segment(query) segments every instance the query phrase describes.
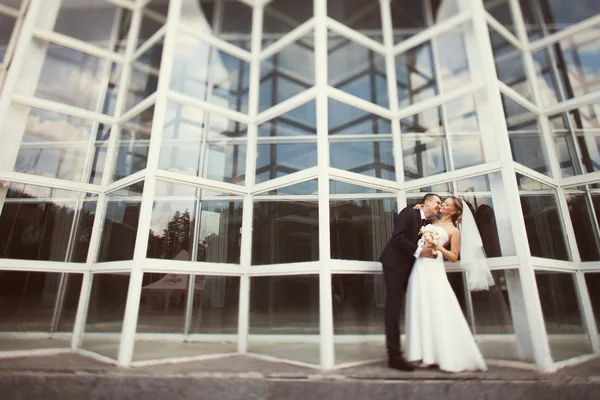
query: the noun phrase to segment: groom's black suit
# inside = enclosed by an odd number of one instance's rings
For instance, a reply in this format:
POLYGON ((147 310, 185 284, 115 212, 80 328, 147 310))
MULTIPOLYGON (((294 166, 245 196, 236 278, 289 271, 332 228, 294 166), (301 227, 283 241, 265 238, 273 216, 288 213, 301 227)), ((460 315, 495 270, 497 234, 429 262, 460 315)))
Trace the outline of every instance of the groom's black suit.
POLYGON ((394 230, 393 234, 381 255, 379 260, 383 265, 384 280, 386 289, 385 314, 385 329, 387 350, 390 360, 402 358, 400 343, 400 313, 404 303, 406 287, 415 261, 414 254, 418 248, 419 230, 423 224, 420 211, 406 207, 395 218, 394 230))

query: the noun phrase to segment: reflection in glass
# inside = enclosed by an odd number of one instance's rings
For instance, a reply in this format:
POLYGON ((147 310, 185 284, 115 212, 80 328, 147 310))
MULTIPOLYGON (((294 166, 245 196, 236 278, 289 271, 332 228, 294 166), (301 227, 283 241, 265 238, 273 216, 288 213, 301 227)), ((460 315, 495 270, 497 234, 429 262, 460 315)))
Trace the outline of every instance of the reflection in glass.
POLYGON ((72 331, 81 288, 81 274, 69 274, 21 271, 0 271, 0 331, 19 332, 37 332, 72 331), (55 315, 55 306, 57 311, 55 315))
POLYGON ((156 1, 152 0, 143 10, 141 26, 138 35, 137 47, 139 47, 149 39, 165 25, 168 5, 167 1, 157 7, 156 1), (154 5, 150 4, 154 1, 154 5))
MULTIPOLYGON (((426 17, 428 2, 400 1, 392 1, 390 5, 391 7, 391 13, 394 36, 394 42, 398 42, 403 41, 424 30, 428 25, 426 17)), ((434 1, 434 3, 441 3, 438 1, 434 1)))
POLYGON ((141 206, 141 191, 143 191, 143 181, 132 186, 107 195, 108 202, 103 227, 98 257, 98 262, 129 260, 133 259, 136 238, 141 206))
POLYGON ((578 250, 582 261, 596 261, 600 260, 599 239, 595 230, 595 226, 594 221, 590 218, 593 214, 592 205, 585 193, 569 193, 569 190, 566 195, 569 212, 575 235, 578 250))
POLYGON ((447 171, 445 156, 446 150, 445 141, 442 136, 438 138, 425 135, 420 135, 413 137, 402 136, 404 172, 404 177, 406 181, 417 179, 442 173, 447 171))
POLYGON ((302 2, 295 0, 275 0, 267 3, 264 8, 263 27, 263 47, 265 47, 300 25, 313 17, 313 5, 312 1, 302 2))
POLYGON ((488 28, 493 51, 498 78, 508 86, 512 88, 518 93, 529 100, 533 101, 531 90, 524 67, 523 56, 520 51, 501 35, 490 27, 488 28))
POLYGON ((252 240, 252 264, 256 265, 315 261, 319 260, 319 234, 318 205, 316 201, 261 201, 254 204, 252 240))
POLYGON ((5 56, 6 50, 10 41, 16 22, 14 18, 3 15, 0 15, 0 65, 5 61, 5 56))
POLYGON ((336 259, 366 261, 377 261, 393 231, 394 219, 398 211, 395 199, 373 199, 369 200, 356 200, 330 201, 330 238, 331 258, 336 259))
POLYGON ((330 36, 328 46, 328 85, 337 88, 367 101, 389 108, 385 59, 383 55, 368 49, 350 40, 337 36, 330 36))
POLYGON ((83 201, 83 197, 79 193, 60 190, 34 187, 17 184, 13 184, 9 189, 0 217, 0 258, 71 262, 86 262, 87 255, 96 208, 96 201, 83 201))
POLYGON ((288 175, 317 165, 317 147, 316 143, 295 143, 265 144, 259 143, 257 147, 256 176, 255 183, 260 183, 269 180, 288 175))
POLYGON ((585 273, 585 278, 586 284, 592 307, 596 323, 596 327, 600 332, 600 273, 585 273))
POLYGON ((551 175, 550 167, 537 115, 526 109, 502 93, 502 100, 510 142, 513 160, 542 174, 551 175))
POLYGON ((483 0, 484 6, 487 12, 499 22, 506 28, 514 35, 516 36, 516 30, 513 21, 511 12, 511 8, 509 4, 509 0, 483 0))
POLYGON ((598 134, 600 131, 600 104, 590 104, 577 109, 575 109, 567 113, 558 114, 550 117, 551 127, 558 153, 563 176, 600 171, 600 137, 598 134), (579 160, 578 150, 581 155, 581 164, 579 160))
POLYGON ((152 128, 152 122, 154 114, 154 106, 151 106, 138 114, 126 122, 121 126, 119 139, 117 144, 118 149, 113 176, 114 181, 118 180, 133 174, 146 168, 150 139, 152 128))
POLYGON ((558 206, 556 195, 556 191, 550 187, 519 174, 517 174, 517 179, 519 186, 521 202, 530 250, 532 256, 562 260, 568 260, 570 259, 563 230, 563 223, 558 206))
POLYGON ((585 327, 575 285, 576 283, 574 274, 568 273, 563 273, 536 271, 535 275, 541 304, 552 356, 555 362, 560 361, 593 352, 585 327))
POLYGON ((335 100, 329 98, 328 103, 328 121, 329 135, 360 135, 387 134, 391 135, 391 121, 379 116, 335 100))
POLYGON ((245 179, 246 145, 247 126, 241 123, 216 114, 210 114, 191 106, 186 106, 174 103, 169 103, 166 116, 159 159, 159 168, 188 175, 199 176, 223 182, 243 184, 245 179))
POLYGON ((333 313, 334 333, 338 335, 353 334, 383 334, 383 318, 385 295, 383 276, 379 274, 333 274, 332 279, 333 313))
POLYGON ((160 40, 139 57, 132 62, 131 67, 131 73, 129 85, 127 92, 127 97, 125 109, 130 109, 158 90, 157 89, 161 66, 164 38, 160 40))
POLYGON ((110 62, 89 55, 75 50, 50 43, 34 38, 31 42, 29 50, 25 60, 25 64, 38 65, 40 54, 44 55, 43 65, 36 82, 32 82, 32 74, 22 74, 15 88, 18 93, 25 95, 34 95, 40 98, 59 102, 93 111, 99 111, 103 105, 106 88, 102 86, 102 78, 110 72, 110 62), (36 89, 32 94, 32 83, 36 89))
POLYGON ((600 61, 600 30, 596 29, 581 33, 560 42, 556 45, 533 53, 534 61, 538 77, 538 85, 540 89, 543 105, 551 105, 557 102, 591 93, 599 89, 600 85, 596 72, 600 61))
POLYGON ((393 145, 391 140, 384 140, 382 141, 365 141, 343 142, 331 142, 329 146, 330 150, 330 167, 337 168, 363 175, 391 180, 395 180, 395 167, 393 155, 393 145))
POLYGON ((380 6, 379 0, 327 0, 327 12, 330 17, 348 26, 353 29, 362 33, 379 42, 383 42, 382 26, 380 6))
POLYGON ((309 36, 301 39, 289 45, 281 51, 266 59, 261 61, 260 71, 259 113, 292 97, 313 86, 315 81, 314 72, 314 44, 313 37, 309 36))
POLYGON ((529 40, 531 41, 544 35, 552 34, 595 15, 600 13, 600 4, 595 0, 578 0, 576 4, 567 1, 547 0, 521 0, 519 1, 529 36, 529 40))
POLYGON ((265 137, 269 136, 273 137, 286 137, 293 136, 316 135, 316 108, 315 101, 312 100, 286 113, 258 126, 258 137, 265 137))
POLYGON ((351 184, 345 182, 330 180, 329 190, 330 194, 359 194, 384 193, 380 190, 367 187, 351 184))
MULTIPOLYGON (((92 286, 92 291, 90 297, 86 321, 85 332, 110 332, 119 333, 121 332, 129 284, 129 274, 124 273, 120 274, 101 274, 97 273, 93 275, 92 286)), ((84 333, 84 342, 83 347, 86 348, 86 336, 84 333)), ((118 351, 117 347, 114 351, 118 351)))
POLYGON ((475 325, 476 334, 510 334, 514 333, 513 321, 510 309, 510 299, 506 281, 505 272, 501 270, 492 271, 495 284, 487 291, 475 291, 470 294, 472 299, 475 325))
POLYGON ((222 263, 239 263, 241 237, 242 201, 203 201, 199 203, 193 200, 181 201, 161 201, 154 202, 147 257, 183 261, 192 261, 222 263), (197 212, 200 212, 200 221, 197 220, 197 212))
MULTIPOLYGON (((54 27, 54 31, 116 52, 116 45, 123 51, 127 37, 132 15, 131 11, 127 9, 118 7, 109 3, 104 0, 93 0, 87 2, 85 7, 73 3, 61 2, 54 27), (119 28, 118 36, 113 39, 113 30, 118 26, 119 28)), ((38 24, 45 24, 48 15, 40 15, 38 24)))
POLYGON ((216 105, 244 113, 248 112, 249 68, 249 64, 217 49, 201 40, 181 32, 177 37, 170 88, 173 90, 216 105))
POLYGON ((319 275, 312 276, 284 276, 252 277, 250 284, 250 313, 249 330, 250 334, 319 334, 319 275))
POLYGON ((14 169, 14 171, 81 182, 87 182, 100 183, 105 165, 98 159, 99 153, 106 146, 110 127, 66 115, 40 109, 27 107, 13 104, 11 108, 11 117, 15 123, 10 125, 9 131, 11 135, 19 136, 22 131, 22 138, 14 169), (24 121, 19 117, 26 117, 24 131, 20 129, 19 121, 24 121))
POLYGON ((180 20, 180 24, 194 30, 199 33, 206 34, 210 33, 218 37, 244 49, 250 50, 252 25, 252 7, 241 2, 235 1, 190 0, 183 2, 180 20))

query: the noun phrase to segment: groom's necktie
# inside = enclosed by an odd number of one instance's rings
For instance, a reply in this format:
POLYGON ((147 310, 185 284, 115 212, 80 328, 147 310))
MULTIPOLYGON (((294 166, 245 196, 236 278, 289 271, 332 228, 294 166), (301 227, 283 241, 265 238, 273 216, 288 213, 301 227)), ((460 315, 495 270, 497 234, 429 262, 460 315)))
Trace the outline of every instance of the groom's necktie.
POLYGON ((427 224, 427 219, 421 219, 421 224, 422 226, 426 226, 427 224))

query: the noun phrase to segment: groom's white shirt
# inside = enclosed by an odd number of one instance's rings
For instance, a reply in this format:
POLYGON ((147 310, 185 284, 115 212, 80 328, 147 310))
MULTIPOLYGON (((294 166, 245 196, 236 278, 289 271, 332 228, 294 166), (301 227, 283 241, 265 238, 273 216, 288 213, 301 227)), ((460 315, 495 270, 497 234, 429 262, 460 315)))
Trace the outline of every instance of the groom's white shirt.
MULTIPOLYGON (((423 246, 422 244, 419 244, 417 249, 414 254, 413 254, 415 258, 418 258, 422 250, 423 246)), ((421 218, 421 220, 426 219, 425 215, 422 209, 419 209, 421 218)))

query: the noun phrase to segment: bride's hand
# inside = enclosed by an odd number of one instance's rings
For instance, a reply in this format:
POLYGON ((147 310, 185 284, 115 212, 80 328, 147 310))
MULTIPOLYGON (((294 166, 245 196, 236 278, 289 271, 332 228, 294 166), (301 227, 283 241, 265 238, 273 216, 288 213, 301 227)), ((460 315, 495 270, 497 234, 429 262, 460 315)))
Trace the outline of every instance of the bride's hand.
POLYGON ((419 203, 420 204, 416 204, 413 208, 413 209, 417 209, 421 210, 423 207, 423 205, 419 203))

